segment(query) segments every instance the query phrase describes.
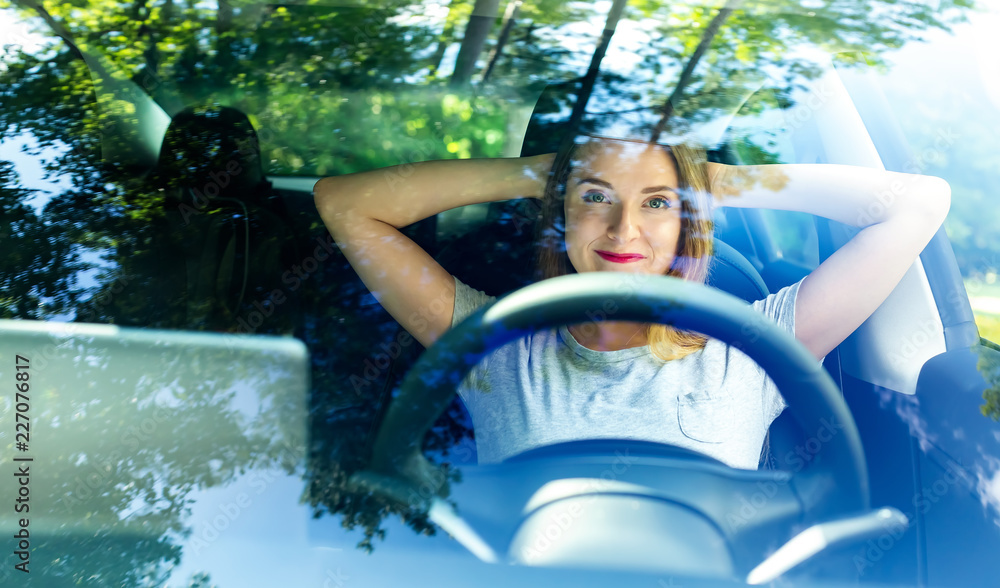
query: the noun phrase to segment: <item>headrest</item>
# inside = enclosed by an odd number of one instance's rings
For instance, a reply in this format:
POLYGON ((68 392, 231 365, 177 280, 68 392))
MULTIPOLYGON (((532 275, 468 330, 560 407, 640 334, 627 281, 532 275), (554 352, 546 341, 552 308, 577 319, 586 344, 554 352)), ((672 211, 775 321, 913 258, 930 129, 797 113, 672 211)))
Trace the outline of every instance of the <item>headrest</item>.
POLYGON ((158 162, 153 174, 159 188, 193 191, 207 199, 226 198, 245 200, 252 198, 265 182, 257 134, 247 116, 239 110, 219 105, 186 108, 173 117, 163 139, 158 162))
POLYGON ((762 299, 770 294, 760 274, 746 258, 734 248, 715 237, 713 241, 714 255, 709 265, 707 284, 750 302, 762 299))

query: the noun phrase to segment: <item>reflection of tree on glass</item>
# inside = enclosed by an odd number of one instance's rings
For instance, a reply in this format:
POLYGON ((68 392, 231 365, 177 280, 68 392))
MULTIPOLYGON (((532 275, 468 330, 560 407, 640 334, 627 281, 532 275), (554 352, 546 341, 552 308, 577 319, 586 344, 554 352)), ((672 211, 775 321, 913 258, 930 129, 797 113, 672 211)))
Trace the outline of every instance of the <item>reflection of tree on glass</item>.
POLYGON ((991 418, 995 421, 1000 420, 1000 363, 995 352, 1000 350, 994 345, 984 345, 978 352, 977 369, 989 386, 983 392, 983 398, 985 402, 980 408, 983 415, 991 418))
MULTIPOLYGON (((642 142, 591 137, 581 141, 562 159, 549 154, 526 158, 427 162, 415 165, 404 190, 387 190, 382 172, 370 172, 320 180, 314 193, 320 214, 362 280, 391 315, 425 346, 492 297, 465 285, 397 230, 443 210, 476 203, 523 197, 543 198, 543 218, 539 226, 537 278, 544 279, 572 272, 609 271, 672 275, 704 283, 712 238, 711 206, 756 207, 809 212, 864 229, 853 239, 802 280, 754 304, 755 308, 798 338, 817 358, 823 358, 871 315, 887 297, 944 220, 950 201, 949 185, 937 178, 839 165, 729 166, 707 162, 703 152, 686 146, 665 147, 642 142), (898 195, 889 205, 871 206, 886 190, 898 195)), ((613 321, 613 306, 589 323, 533 334, 495 351, 468 376, 460 391, 474 421, 480 463, 493 463, 537 446, 574 439, 601 437, 641 438, 688 447, 739 468, 756 469, 767 428, 786 404, 752 361, 715 342, 665 326, 613 321)))
MULTIPOLYGON (((504 45, 496 34, 471 25, 474 20, 494 22, 501 12, 485 15, 467 2, 450 2, 440 21, 418 4, 374 2, 363 7, 201 3, 180 11, 169 1, 158 11, 139 4, 18 2, 9 12, 36 21, 48 37, 51 50, 8 54, 1 76, 0 128, 31 134, 42 146, 57 147, 57 167, 68 186, 22 231, 13 230, 0 281, 13 287, 3 315, 33 318, 77 312, 75 320, 141 326, 233 330, 248 322, 257 332, 287 332, 292 324, 313 350, 318 467, 310 469, 315 488, 332 488, 324 504, 334 512, 349 512, 359 504, 337 493, 336 479, 353 468, 357 445, 377 420, 377 391, 391 391, 393 368, 368 368, 366 362, 387 334, 384 312, 370 306, 337 256, 298 291, 310 314, 288 319, 286 302, 260 327, 253 326, 254 301, 270 308, 262 292, 244 297, 246 309, 233 313, 244 280, 229 280, 236 295, 227 298, 174 296, 181 268, 177 247, 160 232, 164 202, 137 180, 145 170, 125 169, 109 154, 129 154, 139 138, 133 129, 150 97, 172 116, 191 104, 223 103, 250 113, 268 148, 267 174, 336 175, 419 159, 499 156, 505 125, 501 103, 467 99, 454 89, 489 76, 493 84, 533 98, 521 82, 560 81, 567 93, 551 109, 556 113, 579 103, 582 68, 597 45, 603 55, 600 25, 612 3, 565 3, 546 1, 523 4, 504 45), (95 264, 80 257, 81 247, 106 255, 114 267, 100 272, 87 292, 72 289, 73 274, 95 264), (488 72, 475 72, 475 56, 496 37, 488 72), (460 43, 459 66, 451 73, 445 51, 460 43), (229 300, 233 303, 206 313, 197 303, 229 300), (106 78, 91 69, 97 58, 108 65, 106 78), (61 260, 56 263, 23 263, 24 257, 61 260)), ((799 48, 815 46, 870 65, 927 29, 946 28, 966 2, 949 0, 930 11, 917 4, 854 1, 813 8, 794 2, 743 4, 723 20, 715 8, 657 1, 630 5, 622 18, 642 25, 619 31, 607 59, 627 39, 639 42, 628 75, 594 67, 595 96, 617 113, 656 107, 672 111, 671 130, 678 132, 738 110, 741 117, 790 107, 794 89, 821 71, 799 48), (646 40, 625 31, 651 31, 646 40)), ((745 138, 742 157, 755 163, 778 161, 768 149, 745 138)), ((466 431, 462 423, 428 434, 428 445, 446 446, 466 431)), ((21 216, 19 205, 31 196, 10 180, 6 210, 21 216)), ((305 251, 277 268, 265 263, 250 265, 274 278, 309 254, 305 251)), ((185 227, 200 240, 204 234, 193 230, 207 219, 204 209, 185 227)), ((512 257, 501 246, 479 258, 512 257)), ((300 217, 302 242, 315 218, 300 217)), ((209 180, 199 171, 193 187, 201 191, 209 180)), ((484 292, 499 293, 487 284, 468 282, 484 292)), ((368 522, 381 518, 361 505, 368 522)), ((446 265, 451 274, 467 279, 464 272, 446 265)), ((396 177, 410 176, 406 165, 396 177)))
MULTIPOLYGON (((205 490, 224 488, 241 478, 283 471, 282 475, 301 477, 305 446, 305 359, 289 362, 289 355, 247 338, 225 342, 204 337, 176 334, 168 342, 154 331, 131 331, 131 340, 115 330, 69 325, 66 329, 20 337, 7 325, 0 340, 0 357, 9 358, 11 348, 39 350, 32 356, 32 388, 38 392, 32 404, 31 451, 34 462, 45 466, 31 470, 31 559, 29 583, 11 581, 9 585, 163 586, 181 560, 196 558, 213 522, 192 515, 191 506, 205 490)), ((19 518, 12 509, 0 516, 2 530, 17 529, 19 518)), ((0 457, 0 470, 14 472, 12 450, 0 457)), ((11 414, 16 397, 0 395, 0 411, 11 414)), ((4 361, 0 376, 11 382, 10 362, 4 361)))

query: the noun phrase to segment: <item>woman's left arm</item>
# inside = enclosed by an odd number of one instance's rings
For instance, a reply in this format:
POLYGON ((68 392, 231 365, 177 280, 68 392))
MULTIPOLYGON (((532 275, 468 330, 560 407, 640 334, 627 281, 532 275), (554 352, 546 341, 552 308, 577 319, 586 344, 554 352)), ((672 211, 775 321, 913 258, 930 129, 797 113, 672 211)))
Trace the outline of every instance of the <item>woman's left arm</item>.
POLYGON ((710 190, 716 206, 772 209, 805 212, 863 229, 847 243, 830 256, 806 277, 799 288, 795 317, 795 336, 818 358, 823 358, 864 322, 886 299, 942 224, 950 207, 951 188, 946 181, 936 177, 885 171, 870 168, 830 164, 805 164, 734 166, 709 163, 710 190))

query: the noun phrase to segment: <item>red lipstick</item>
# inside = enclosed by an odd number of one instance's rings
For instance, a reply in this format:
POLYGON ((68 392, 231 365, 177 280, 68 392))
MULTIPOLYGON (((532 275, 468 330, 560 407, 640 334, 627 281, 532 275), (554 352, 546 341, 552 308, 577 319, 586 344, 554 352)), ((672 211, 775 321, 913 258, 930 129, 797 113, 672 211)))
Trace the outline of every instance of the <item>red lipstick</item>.
POLYGON ((617 263, 628 263, 640 260, 645 258, 645 256, 637 254, 615 254, 607 251, 597 250, 596 253, 605 260, 617 263))

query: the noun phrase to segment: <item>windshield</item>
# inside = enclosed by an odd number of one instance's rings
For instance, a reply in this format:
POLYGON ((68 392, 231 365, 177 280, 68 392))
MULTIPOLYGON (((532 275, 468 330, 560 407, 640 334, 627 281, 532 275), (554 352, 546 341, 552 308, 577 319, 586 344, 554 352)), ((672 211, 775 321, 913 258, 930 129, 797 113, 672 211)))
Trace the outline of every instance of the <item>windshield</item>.
MULTIPOLYGON (((832 547, 787 573, 799 581, 941 586, 982 585, 1000 540, 1000 345, 1000 220, 991 199, 999 175, 992 132, 1000 123, 995 9, 970 1, 577 2, 472 0, 284 3, 168 0, 0 3, 0 320, 0 374, 5 477, 3 580, 48 585, 377 585, 401 581, 469 583, 504 568, 505 580, 683 584, 686 578, 740 579, 804 528, 844 514, 782 477, 831 465, 815 457, 850 436, 804 426, 793 397, 753 355, 758 332, 723 319, 717 304, 736 301, 803 345, 856 423, 870 510, 890 506, 907 518, 832 547), (594 271, 667 275, 729 295, 691 294, 713 329, 674 330, 616 317, 626 298, 506 343, 508 352, 454 347, 477 358, 460 373, 434 375, 446 387, 433 401, 401 402, 404 379, 427 348, 468 317, 528 285, 594 271), (839 309, 840 290, 800 290, 826 259, 861 247, 884 268, 862 283, 863 266, 829 266, 873 293, 864 316, 818 324, 809 338, 795 304, 804 299, 839 309), (907 203, 913 230, 875 237, 907 203), (683 487, 657 486, 667 466, 688 469, 683 487), (613 444, 564 448, 518 461, 526 452, 589 439, 613 444), (950 208, 917 198, 919 186, 950 194, 950 208), (863 169, 880 182, 831 187, 863 169), (428 460, 389 467, 405 447, 428 460), (679 244, 670 259, 656 257, 660 240, 679 244), (689 528, 690 551, 666 528, 689 528), (555 567, 549 580, 517 574, 555 567), (767 200, 796 190, 811 197, 767 200), (498 162, 523 166, 501 176, 498 162), (743 472, 700 476, 716 467, 743 472), (572 469, 594 456, 592 471, 572 469)), ((523 299, 526 305, 573 293, 574 286, 523 299)))

